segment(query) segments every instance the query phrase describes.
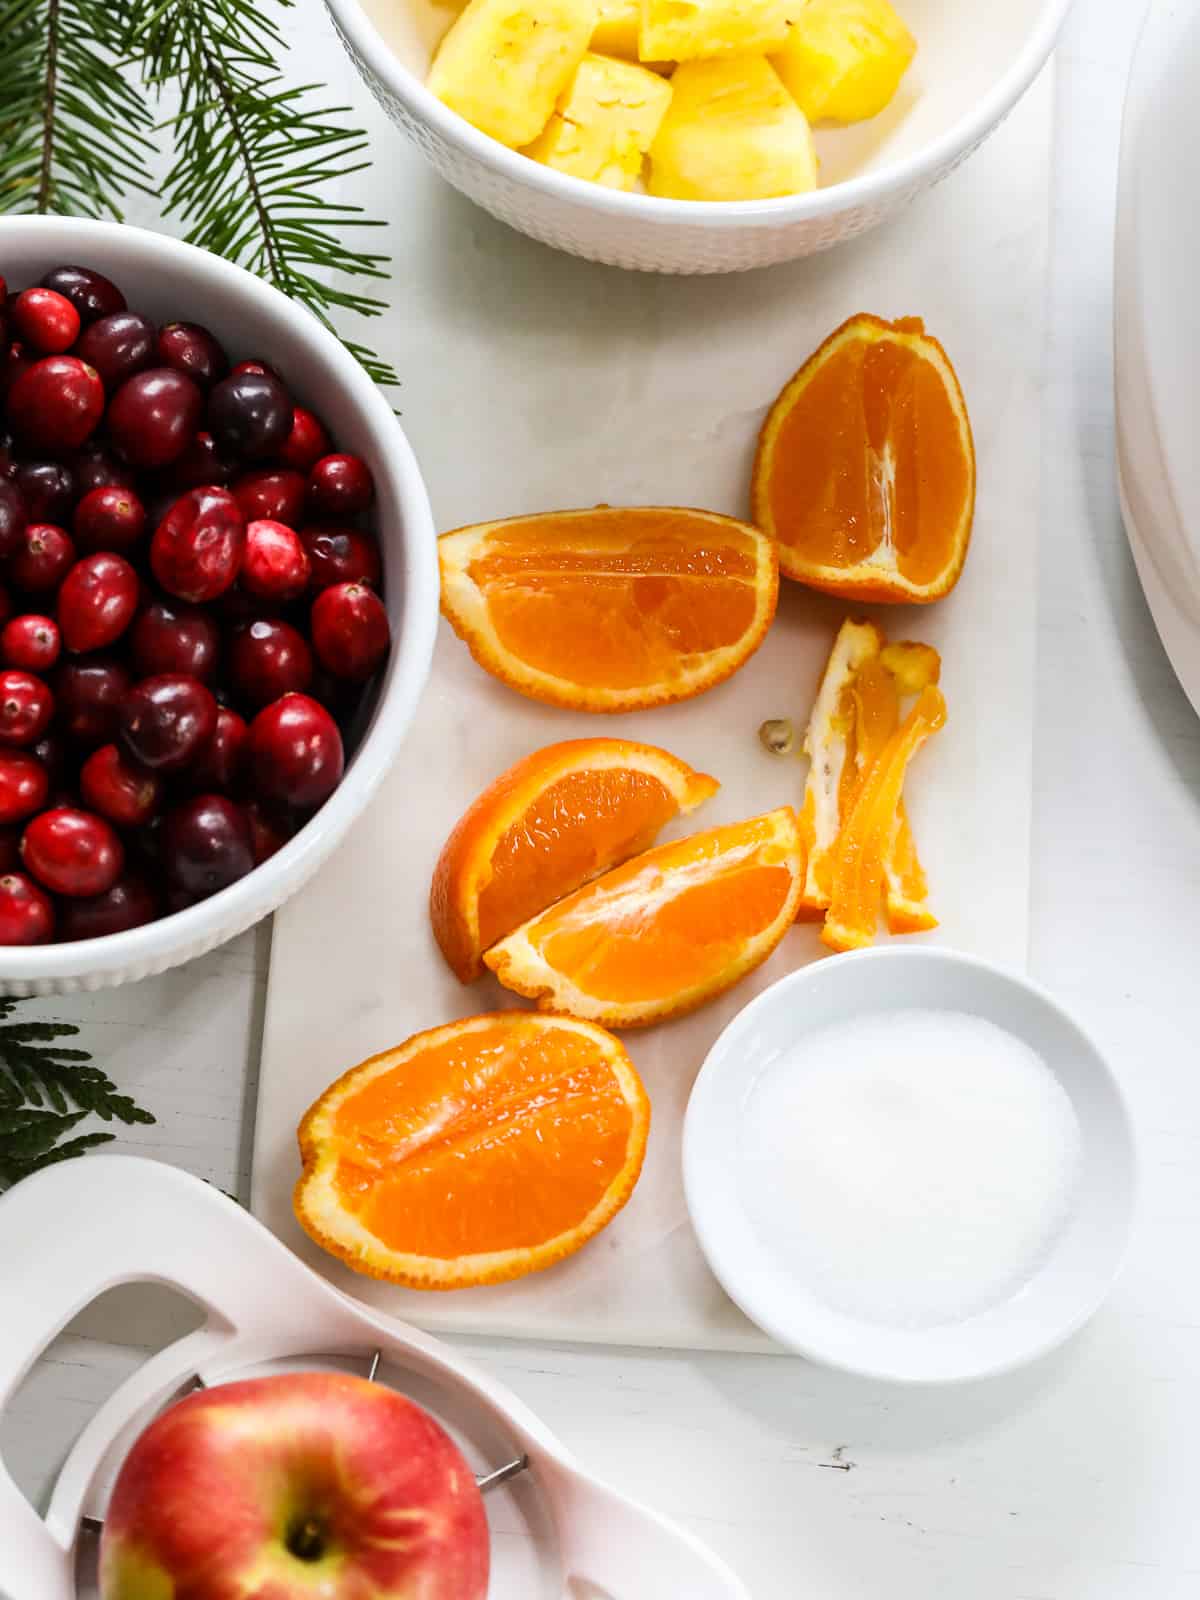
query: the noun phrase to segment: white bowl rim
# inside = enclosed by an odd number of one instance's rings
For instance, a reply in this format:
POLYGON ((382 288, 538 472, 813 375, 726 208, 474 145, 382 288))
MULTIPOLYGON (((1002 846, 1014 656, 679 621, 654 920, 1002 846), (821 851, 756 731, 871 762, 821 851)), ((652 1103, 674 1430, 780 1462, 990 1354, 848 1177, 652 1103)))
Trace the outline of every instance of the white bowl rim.
POLYGON ((86 260, 89 240, 107 241, 125 251, 133 246, 166 273, 182 254, 232 298, 268 297, 291 325, 297 342, 314 344, 355 406, 382 432, 392 433, 393 445, 379 468, 390 473, 401 514, 411 532, 408 543, 411 568, 406 585, 411 621, 393 647, 388 679, 392 688, 402 681, 412 686, 412 694, 381 695, 369 735, 359 745, 344 780, 314 816, 289 842, 244 878, 198 904, 132 930, 69 943, 0 947, 0 986, 130 974, 171 964, 170 953, 177 948, 200 950, 230 938, 232 896, 261 907, 245 918, 241 932, 275 909, 304 878, 311 858, 324 859, 331 829, 342 836, 382 782, 402 742, 429 671, 437 625, 439 584, 434 518, 419 469, 406 435, 380 390, 340 341, 308 310, 259 277, 213 253, 156 231, 100 219, 35 216, 0 216, 0 252, 8 239, 57 251, 63 259, 86 260))
POLYGON ((702 223, 705 227, 774 226, 832 215, 931 180, 993 129, 1021 98, 1049 57, 1072 0, 1046 0, 1015 59, 968 113, 923 148, 878 170, 799 195, 752 201, 695 201, 664 198, 610 189, 560 172, 519 154, 478 130, 434 96, 391 50, 359 0, 325 0, 326 7, 361 59, 418 120, 463 153, 515 183, 596 212, 652 224, 702 223))
POLYGON ((1087 1028, 1046 989, 1020 970, 943 946, 880 946, 831 956, 788 973, 760 993, 728 1022, 708 1051, 693 1086, 684 1117, 682 1141, 683 1182, 689 1217, 706 1261, 727 1294, 746 1316, 783 1348, 823 1366, 859 1377, 911 1387, 925 1388, 1001 1376, 1027 1366, 1061 1346, 1089 1321, 1104 1301, 1123 1268, 1129 1251, 1139 1184, 1137 1144, 1128 1100, 1119 1077, 1087 1028), (723 1069, 714 1059, 729 1034, 746 1026, 757 1013, 778 1005, 782 996, 850 963, 860 967, 884 964, 927 965, 968 972, 1000 980, 1040 1004, 1077 1035, 1086 1050, 1092 1066, 1111 1095, 1128 1161, 1129 1199, 1123 1231, 1106 1272, 1096 1278, 1091 1294, 1081 1298, 1073 1314, 1003 1360, 980 1365, 969 1371, 918 1374, 842 1357, 820 1344, 807 1344, 794 1327, 786 1327, 739 1284, 734 1288, 726 1278, 707 1229, 709 1202, 695 1151, 700 1116, 698 1092, 702 1083, 723 1069))

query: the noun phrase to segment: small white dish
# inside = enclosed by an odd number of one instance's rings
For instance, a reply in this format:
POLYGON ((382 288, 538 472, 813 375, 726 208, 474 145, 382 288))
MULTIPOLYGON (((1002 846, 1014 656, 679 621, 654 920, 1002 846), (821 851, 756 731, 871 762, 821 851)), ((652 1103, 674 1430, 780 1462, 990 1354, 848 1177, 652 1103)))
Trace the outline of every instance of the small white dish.
POLYGON ((820 1363, 876 1379, 910 1383, 954 1382, 998 1374, 1036 1359, 1080 1328, 1099 1307, 1119 1271, 1125 1252, 1134 1202, 1135 1155, 1129 1118, 1119 1084, 1093 1041, 1055 1001, 1024 977, 947 950, 887 947, 833 958, 789 974, 752 1001, 721 1034, 706 1058, 691 1095, 684 1125, 683 1168, 688 1209, 703 1252, 723 1288, 753 1322, 786 1347, 820 1363), (1070 1099, 1080 1129, 1080 1162, 1070 1212, 1044 1259, 1012 1296, 960 1321, 913 1329, 867 1321, 830 1307, 785 1268, 746 1213, 736 1152, 747 1096, 764 1071, 815 1030, 856 1017, 904 1009, 955 1011, 983 1018, 1022 1040, 1041 1057, 1070 1099))

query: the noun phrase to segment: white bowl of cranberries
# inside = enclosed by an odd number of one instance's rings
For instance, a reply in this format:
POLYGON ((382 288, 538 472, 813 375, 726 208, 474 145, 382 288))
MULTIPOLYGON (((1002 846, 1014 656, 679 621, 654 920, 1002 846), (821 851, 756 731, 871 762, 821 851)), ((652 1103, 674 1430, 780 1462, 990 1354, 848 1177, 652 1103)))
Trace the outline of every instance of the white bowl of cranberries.
POLYGON ((169 238, 111 224, 33 218, 0 220, 0 991, 38 992, 108 985, 162 970, 230 938, 276 907, 308 878, 360 814, 394 757, 427 675, 438 608, 434 529, 418 469, 390 406, 344 348, 309 313, 246 272, 169 238))

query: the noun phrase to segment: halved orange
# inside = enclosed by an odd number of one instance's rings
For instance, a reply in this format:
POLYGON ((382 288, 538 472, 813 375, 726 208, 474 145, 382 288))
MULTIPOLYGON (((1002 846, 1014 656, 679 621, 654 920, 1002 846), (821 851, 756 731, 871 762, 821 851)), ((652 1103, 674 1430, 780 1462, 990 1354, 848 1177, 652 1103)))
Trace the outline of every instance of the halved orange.
POLYGON ((752 485, 753 517, 777 544, 782 573, 812 587, 858 601, 926 603, 947 595, 959 578, 968 550, 975 499, 975 456, 969 418, 957 377, 946 353, 916 317, 890 323, 862 313, 837 328, 787 384, 772 407, 761 430, 752 485))
POLYGON ((628 1199, 641 1172, 651 1112, 642 1082, 618 1039, 589 1023, 508 1011, 472 1017, 417 1034, 398 1047, 368 1059, 336 1080, 307 1112, 298 1130, 303 1169, 293 1200, 298 1221, 317 1243, 360 1273, 418 1288, 443 1290, 508 1280, 546 1267, 579 1249, 614 1217, 628 1199))
POLYGON ((572 894, 522 926, 486 952, 483 959, 506 987, 537 1001, 542 1009, 621 1027, 645 1025, 690 1011, 723 991, 767 958, 795 918, 803 876, 803 852, 794 811, 785 807, 758 817, 713 829, 646 851, 572 894))
POLYGON ((759 647, 775 612, 779 567, 771 541, 750 525, 710 512, 671 507, 601 509, 552 512, 475 525, 439 538, 442 611, 482 667, 529 698, 575 709, 615 714, 695 697, 732 674, 759 647))
POLYGON ((657 747, 616 738, 570 740, 539 749, 515 764, 478 797, 456 825, 440 855, 431 885, 430 912, 434 935, 450 967, 464 983, 482 973, 481 953, 529 918, 608 869, 651 845, 665 823, 681 812, 689 812, 719 789, 718 782, 657 747))

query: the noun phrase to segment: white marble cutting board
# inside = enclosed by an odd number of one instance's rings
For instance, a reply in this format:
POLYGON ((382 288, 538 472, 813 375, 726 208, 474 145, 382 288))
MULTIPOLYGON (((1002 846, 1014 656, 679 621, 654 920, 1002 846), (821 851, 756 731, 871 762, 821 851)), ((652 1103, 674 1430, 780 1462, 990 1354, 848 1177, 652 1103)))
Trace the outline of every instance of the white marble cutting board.
MULTIPOLYGON (((685 503, 745 515, 749 467, 758 423, 782 383, 832 328, 854 311, 922 315, 954 360, 973 416, 980 487, 972 551, 956 593, 940 606, 881 614, 893 637, 925 637, 942 650, 949 725, 917 760, 909 802, 942 927, 931 938, 1018 966, 1025 961, 1028 915, 1041 371, 1053 79, 1048 73, 981 153, 894 223, 821 258, 727 279, 665 280, 586 265, 524 241, 449 195, 401 145, 394 214, 405 220, 393 309, 378 340, 406 376, 402 416, 425 473, 440 527, 546 508, 598 503, 685 503)), ((812 926, 795 927, 771 961, 729 995, 686 1020, 625 1036, 653 1099, 654 1123, 645 1171, 631 1203, 606 1232, 570 1261, 521 1283, 428 1296, 357 1277, 312 1246, 293 1220, 289 1199, 298 1170, 294 1131, 303 1109, 344 1068, 426 1026, 517 1001, 489 978, 465 989, 445 969, 427 928, 428 879, 445 834, 474 795, 519 755, 558 738, 611 732, 659 743, 722 780, 722 792, 685 826, 706 826, 798 800, 804 768, 762 752, 755 731, 766 716, 804 717, 842 606, 787 583, 768 642, 736 678, 688 704, 614 720, 539 707, 489 680, 443 623, 427 694, 395 771, 369 812, 317 879, 276 916, 255 1141, 252 1209, 292 1247, 349 1292, 430 1329, 561 1339, 711 1348, 770 1349, 709 1276, 687 1223, 679 1171, 679 1125, 693 1077, 718 1030, 763 985, 822 951, 812 926)))

